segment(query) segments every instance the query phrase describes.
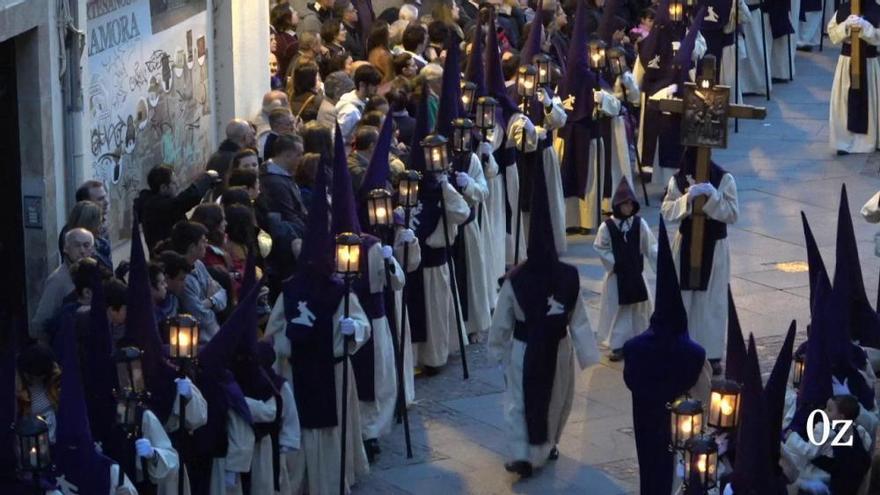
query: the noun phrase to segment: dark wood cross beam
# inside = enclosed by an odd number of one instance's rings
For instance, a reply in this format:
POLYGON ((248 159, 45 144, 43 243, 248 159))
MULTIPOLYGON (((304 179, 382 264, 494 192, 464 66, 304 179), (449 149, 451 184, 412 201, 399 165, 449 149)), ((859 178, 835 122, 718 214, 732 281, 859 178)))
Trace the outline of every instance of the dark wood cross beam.
MULTIPOLYGON (((648 105, 663 112, 681 114, 681 145, 688 147, 695 147, 697 152, 695 182, 702 183, 709 181, 711 148, 727 148, 728 122, 729 118, 745 119, 765 119, 767 108, 744 105, 730 104, 730 88, 726 86, 716 85, 716 58, 712 55, 707 55, 701 61, 700 72, 696 83, 687 82, 684 86, 683 99, 674 99, 648 100, 648 105)), ((689 280, 682 286, 683 290, 699 289, 702 274, 703 240, 705 234, 706 216, 703 210, 707 197, 701 196, 693 200, 692 225, 689 261, 690 275, 689 280)))

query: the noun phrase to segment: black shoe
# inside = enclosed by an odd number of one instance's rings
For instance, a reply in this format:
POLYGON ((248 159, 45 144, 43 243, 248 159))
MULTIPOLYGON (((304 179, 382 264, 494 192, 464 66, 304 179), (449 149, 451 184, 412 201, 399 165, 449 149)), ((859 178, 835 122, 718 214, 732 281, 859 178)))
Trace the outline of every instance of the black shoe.
POLYGON ((615 349, 610 352, 608 356, 609 361, 614 362, 618 362, 623 360, 624 358, 622 350, 622 348, 618 348, 620 349, 615 349))
POLYGON ((548 460, 554 461, 558 459, 559 457, 559 451, 557 446, 554 446, 549 453, 548 458, 548 460))
POLYGON ((440 373, 441 368, 437 367, 433 367, 425 365, 424 366, 423 364, 422 369, 424 375, 429 377, 434 376, 440 373))
POLYGON ((837 150, 836 152, 837 156, 845 156, 850 154, 849 152, 842 150, 837 150))
POLYGON ((376 439, 368 439, 363 442, 365 451, 369 464, 373 464, 376 460, 377 452, 373 448, 371 442, 376 442, 376 439))
POLYGON ((809 45, 804 45, 802 46, 797 46, 796 49, 798 51, 807 52, 811 52, 813 51, 813 47, 809 45))
POLYGON ((722 374, 723 370, 723 369, 720 363, 720 359, 710 359, 709 362, 711 366, 713 376, 718 376, 722 374))
POLYGON ((587 228, 581 228, 580 230, 580 234, 583 235, 590 235, 592 231, 591 229, 587 228))
POLYGON ((566 228, 566 234, 569 235, 576 235, 580 234, 580 228, 576 227, 570 227, 566 228))
POLYGON ((505 469, 509 472, 518 474, 522 478, 528 478, 532 476, 533 470, 532 464, 526 461, 519 460, 516 461, 505 463, 505 469))
POLYGON ((382 452, 377 439, 368 439, 364 441, 365 448, 369 451, 372 451, 373 453, 378 454, 382 452))

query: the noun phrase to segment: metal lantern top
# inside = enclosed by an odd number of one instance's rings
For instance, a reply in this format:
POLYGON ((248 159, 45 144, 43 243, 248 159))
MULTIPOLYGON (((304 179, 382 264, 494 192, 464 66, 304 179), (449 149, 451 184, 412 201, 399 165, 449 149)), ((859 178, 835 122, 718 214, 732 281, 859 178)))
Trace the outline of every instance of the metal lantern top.
POLYGON ((474 112, 474 106, 476 102, 476 95, 477 87, 475 83, 468 81, 464 81, 461 86, 461 100, 466 114, 471 116, 474 112))
POLYGON ((551 79, 551 70, 552 62, 550 57, 543 53, 535 54, 532 60, 532 64, 536 67, 538 74, 537 82, 539 86, 546 86, 550 85, 551 79))
POLYGON ((388 226, 393 225, 393 211, 392 194, 387 190, 383 188, 370 190, 367 197, 367 210, 369 223, 371 227, 388 226))
POLYGON ((518 68, 516 79, 517 94, 522 98, 530 98, 535 96, 537 88, 538 79, 538 71, 534 65, 523 65, 518 68))
POLYGON ((588 50, 590 67, 594 70, 600 70, 605 68, 606 64, 606 46, 605 42, 599 39, 593 39, 588 44, 588 50))
POLYGON ((703 405, 701 401, 687 397, 681 397, 669 406, 671 413, 672 442, 671 447, 674 449, 682 449, 686 441, 702 432, 702 425, 703 405))
POLYGON ((336 272, 345 277, 352 277, 358 274, 360 266, 360 254, 361 240, 359 236, 350 232, 344 232, 339 234, 335 237, 336 257, 336 272))
POLYGON ((618 47, 611 47, 605 51, 607 63, 612 75, 619 76, 625 73, 628 69, 626 61, 626 54, 624 50, 618 47))
POLYGON ((711 437, 701 435, 690 439, 686 442, 684 450, 685 471, 684 484, 693 491, 706 493, 717 485, 717 474, 718 448, 715 440, 711 437))
POLYGON ((418 202, 418 198, 419 184, 423 176, 417 170, 405 170, 400 176, 398 187, 398 202, 400 206, 407 207, 415 207, 418 202))
POLYGON ((199 341, 199 328, 198 321, 192 316, 188 314, 179 314, 174 317, 168 319, 169 344, 170 350, 170 357, 176 359, 195 359, 199 341))
POLYGON ((741 402, 741 385, 731 380, 723 379, 716 379, 712 381, 710 397, 709 413, 707 423, 711 427, 721 429, 728 429, 737 427, 739 413, 741 402))
POLYGON ((133 394, 142 394, 145 390, 142 363, 142 351, 136 347, 125 347, 118 350, 114 355, 114 360, 116 364, 119 392, 124 395, 133 394))
POLYGON ((437 134, 430 134, 421 142, 425 155, 425 160, 428 172, 442 172, 446 171, 448 167, 447 148, 448 141, 444 136, 437 134))
POLYGON ((475 128, 473 121, 467 118, 458 118, 453 120, 453 133, 452 148, 454 153, 470 152, 472 150, 471 145, 473 129, 475 128))
POLYGON ((18 465, 21 470, 35 472, 43 471, 50 467, 51 461, 48 424, 41 416, 27 415, 15 422, 14 431, 18 441, 18 465))
POLYGON ((682 22, 684 18, 684 5, 682 0, 669 0, 668 9, 669 17, 670 21, 675 22, 682 22))
POLYGON ((480 129, 485 131, 493 129, 495 126, 496 108, 498 103, 497 100, 489 96, 484 96, 477 99, 475 112, 476 126, 480 129))
POLYGON ((806 359, 806 355, 803 353, 799 354, 796 354, 794 358, 794 363, 792 375, 792 384, 794 388, 799 388, 801 383, 802 383, 805 371, 806 359))

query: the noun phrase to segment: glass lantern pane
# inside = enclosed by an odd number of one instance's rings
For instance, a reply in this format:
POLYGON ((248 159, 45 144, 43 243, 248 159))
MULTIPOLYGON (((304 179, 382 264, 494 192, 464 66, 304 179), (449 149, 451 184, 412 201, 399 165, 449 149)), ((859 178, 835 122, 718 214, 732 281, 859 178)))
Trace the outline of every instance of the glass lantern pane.
POLYGON ((144 381, 141 360, 138 358, 131 362, 132 376, 132 382, 133 390, 139 393, 144 391, 144 381))
POLYGON ((128 364, 130 363, 124 361, 116 362, 117 374, 120 389, 124 391, 132 390, 132 378, 128 364))

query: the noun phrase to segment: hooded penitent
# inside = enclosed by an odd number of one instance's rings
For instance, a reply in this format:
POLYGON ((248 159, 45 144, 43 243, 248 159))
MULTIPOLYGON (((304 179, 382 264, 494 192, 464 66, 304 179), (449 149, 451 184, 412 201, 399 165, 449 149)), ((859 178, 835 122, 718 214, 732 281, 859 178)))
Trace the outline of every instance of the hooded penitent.
POLYGON ((457 118, 465 116, 462 104, 460 62, 461 56, 458 36, 453 32, 446 41, 446 58, 444 64, 440 99, 439 99, 436 123, 434 132, 445 137, 451 141, 453 136, 453 121, 457 118))
POLYGON ((830 287, 831 283, 823 260, 806 216, 803 212, 801 212, 807 255, 809 284, 810 290, 810 305, 811 317, 814 312, 814 308, 817 292, 817 288, 819 285, 830 287))
POLYGON ((111 432, 115 421, 116 403, 113 393, 116 372, 112 357, 112 339, 102 280, 99 271, 94 271, 92 282, 92 300, 89 313, 90 329, 86 337, 86 361, 83 366, 85 391, 91 430, 96 442, 106 442, 111 432))
POLYGON ((773 368, 764 388, 764 395, 766 407, 766 415, 768 427, 766 439, 770 445, 771 463, 776 484, 782 479, 783 474, 779 463, 781 456, 781 446, 782 426, 785 407, 785 398, 793 355, 793 348, 797 322, 793 320, 789 328, 773 368))
MULTIPOLYGON (((762 495, 776 495, 781 492, 776 486, 776 481, 768 439, 768 418, 756 348, 754 338, 750 335, 748 352, 743 371, 743 381, 739 422, 737 430, 737 449, 741 454, 737 456, 731 481, 735 493, 762 495)), ((783 484, 781 493, 785 493, 783 484)))
MULTIPOLYGON (((374 150, 374 151, 368 166, 364 174, 360 190, 356 192, 358 199, 364 200, 371 190, 382 188, 391 190, 390 184, 391 178, 389 155, 394 130, 392 118, 384 118, 374 150)), ((360 216, 362 223, 368 225, 366 216, 360 216)))
POLYGON ((525 316, 525 321, 517 321, 513 336, 526 343, 523 359, 523 388, 526 420, 529 444, 540 445, 548 442, 548 412, 555 375, 559 340, 567 335, 569 317, 579 297, 579 276, 576 268, 559 260, 553 240, 552 224, 548 204, 546 180, 542 170, 523 180, 533 180, 531 216, 527 253, 527 260, 513 269, 508 276, 515 297, 525 316))
MULTIPOLYGON (((82 494, 104 494, 110 492, 110 469, 113 461, 96 450, 90 427, 77 352, 65 352, 61 365, 62 369, 60 399, 57 414, 56 442, 53 449, 53 460, 58 470, 59 476, 63 476, 65 482, 74 486, 82 494)), ((61 326, 62 338, 67 349, 75 349, 77 345, 72 315, 64 315, 62 319, 61 326)))
POLYGON ((486 79, 484 65, 484 52, 485 35, 482 16, 478 15, 475 30, 475 34, 468 59, 465 71, 465 80, 475 84, 476 88, 475 97, 477 98, 487 95, 486 79))
POLYGON ((624 346, 624 381, 632 393, 634 429, 640 469, 640 493, 644 495, 667 495, 672 491, 673 471, 673 456, 669 450, 670 438, 670 412, 666 406, 694 386, 705 363, 705 350, 688 336, 687 315, 683 304, 664 222, 661 217, 659 229, 659 245, 657 275, 656 302, 650 325, 646 331, 628 341, 624 346))
POLYGON ((510 99, 508 91, 505 85, 505 80, 502 69, 501 58, 501 53, 498 45, 496 23, 496 14, 494 10, 490 13, 489 30, 489 34, 487 38, 486 51, 486 83, 488 94, 498 101, 498 110, 500 118, 496 119, 503 129, 506 129, 509 120, 514 114, 519 113, 518 105, 510 99))
POLYGON ((641 252, 641 219, 636 215, 639 210, 639 205, 626 177, 622 177, 612 198, 612 206, 614 218, 621 221, 621 226, 626 222, 630 222, 626 231, 615 223, 614 219, 605 219, 605 226, 611 239, 612 249, 615 260, 626 260, 619 263, 615 263, 614 270, 616 277, 618 293, 618 303, 622 305, 635 304, 648 300, 648 293, 643 276, 644 258, 641 252), (623 214, 621 207, 625 202, 632 202, 632 212, 628 216, 623 214))
POLYGON ((728 316, 727 339, 727 346, 725 362, 725 378, 739 383, 743 383, 743 375, 747 351, 735 304, 730 287, 728 285, 728 316))
POLYGON ((834 279, 835 288, 838 284, 845 284, 844 294, 848 300, 850 315, 848 327, 851 339, 867 347, 880 348, 880 319, 870 304, 867 298, 859 258, 858 249, 848 203, 845 183, 841 190, 841 197, 838 218, 838 226, 836 246, 836 261, 834 279))
MULTIPOLYGON (((177 375, 175 370, 169 364, 160 337, 153 307, 147 264, 142 242, 131 242, 130 263, 127 298, 126 332, 125 339, 143 351, 142 360, 145 386, 150 395, 148 406, 163 425, 170 415, 176 395, 176 387, 174 381, 177 375)), ((141 239, 139 222, 136 217, 132 223, 132 240, 141 239)))
MULTIPOLYGON (((543 53, 541 48, 543 37, 543 17, 545 13, 543 9, 543 1, 539 0, 536 8, 534 17, 530 24, 529 32, 522 49, 520 53, 520 61, 522 65, 533 64, 534 56, 543 53)), ((544 112, 543 105, 539 102, 537 98, 532 98, 528 111, 528 116, 535 125, 542 125, 544 117, 544 112)), ((548 86, 546 89, 552 98, 552 89, 548 86)))
MULTIPOLYGON (((346 159, 344 144, 339 126, 337 124, 334 146, 333 168, 331 229, 334 236, 345 232, 358 234, 361 238, 361 275, 353 282, 353 289, 370 321, 385 317, 384 292, 371 293, 369 275, 372 271, 369 265, 368 252, 375 244, 379 243, 379 239, 369 234, 362 234, 356 211, 355 199, 352 188, 352 182, 346 159)), ((373 402, 375 398, 374 340, 372 335, 351 358, 359 400, 373 402)))

